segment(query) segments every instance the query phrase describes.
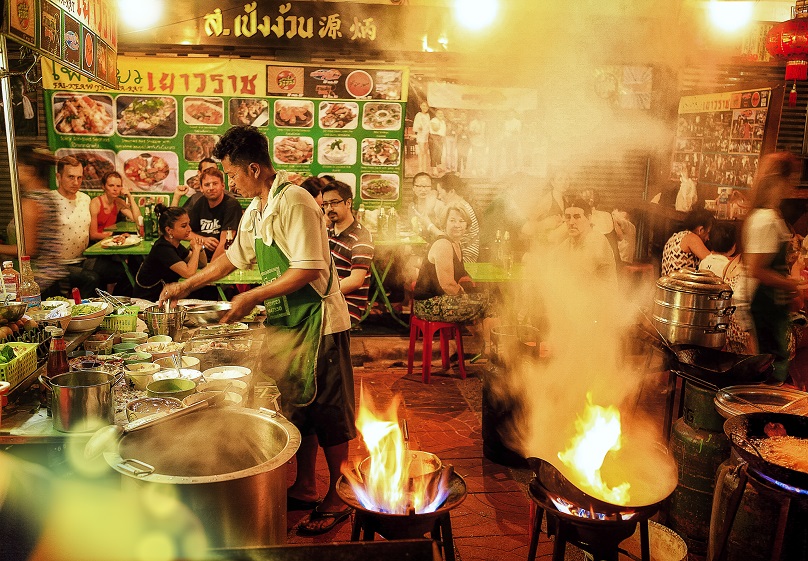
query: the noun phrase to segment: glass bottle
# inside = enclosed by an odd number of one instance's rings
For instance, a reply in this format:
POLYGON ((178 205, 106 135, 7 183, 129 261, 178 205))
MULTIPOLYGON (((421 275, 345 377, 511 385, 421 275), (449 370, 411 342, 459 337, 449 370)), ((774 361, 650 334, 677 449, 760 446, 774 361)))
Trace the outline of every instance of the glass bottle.
POLYGON ((4 299, 7 297, 9 301, 19 301, 18 291, 18 287, 20 280, 20 275, 17 271, 13 269, 13 261, 4 261, 2 265, 2 276, 4 287, 4 294, 0 295, 0 297, 4 299))
POLYGON ((144 237, 147 241, 153 239, 153 218, 150 207, 146 206, 144 209, 144 237))
POLYGON ((385 239, 387 235, 387 227, 388 223, 387 216, 387 212, 385 208, 381 206, 378 211, 378 216, 377 227, 376 231, 378 239, 385 239))
POLYGON ((18 289, 19 300, 26 303, 29 309, 37 309, 41 307, 41 294, 39 285, 36 283, 30 262, 30 256, 22 256, 20 260, 21 264, 20 281, 18 289))
POLYGON ((234 234, 233 230, 227 230, 226 233, 224 248, 226 250, 233 244, 234 240, 234 234))
POLYGON ((387 222, 387 226, 388 238, 392 240, 397 238, 398 233, 397 214, 395 208, 391 208, 388 213, 387 222))
POLYGON ((365 219, 365 215, 366 211, 363 203, 360 203, 359 210, 358 208, 357 215, 357 221, 361 224, 363 224, 365 219))
POLYGON ((502 241, 501 234, 500 230, 496 230, 495 239, 492 246, 492 259, 495 265, 499 266, 503 266, 503 261, 502 241))
POLYGON ((508 231, 505 230, 502 245, 502 264, 503 268, 507 274, 510 274, 513 264, 513 251, 510 238, 510 235, 508 231))
MULTIPOLYGON (((69 367, 66 343, 64 339, 64 331, 58 327, 48 326, 45 331, 51 334, 51 339, 46 369, 47 377, 51 378, 59 374, 65 373, 69 371, 69 367)), ((52 416, 51 403, 51 392, 43 387, 43 393, 45 396, 45 404, 48 416, 52 416)))

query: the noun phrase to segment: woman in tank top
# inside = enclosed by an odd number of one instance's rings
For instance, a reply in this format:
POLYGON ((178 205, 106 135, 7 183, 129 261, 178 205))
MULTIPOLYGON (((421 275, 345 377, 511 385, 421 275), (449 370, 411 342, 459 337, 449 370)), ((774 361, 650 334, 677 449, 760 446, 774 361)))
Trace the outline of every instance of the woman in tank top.
POLYGON ((103 193, 90 201, 91 225, 91 241, 97 241, 116 234, 105 229, 116 224, 119 213, 123 215, 128 221, 137 222, 141 215, 133 196, 122 183, 122 176, 117 172, 113 171, 105 174, 101 181, 103 193))
POLYGON ((711 253, 706 246, 714 220, 712 213, 703 209, 689 212, 686 216, 684 222, 684 229, 672 235, 665 244, 662 255, 661 275, 665 276, 684 268, 697 269, 701 260, 711 253))

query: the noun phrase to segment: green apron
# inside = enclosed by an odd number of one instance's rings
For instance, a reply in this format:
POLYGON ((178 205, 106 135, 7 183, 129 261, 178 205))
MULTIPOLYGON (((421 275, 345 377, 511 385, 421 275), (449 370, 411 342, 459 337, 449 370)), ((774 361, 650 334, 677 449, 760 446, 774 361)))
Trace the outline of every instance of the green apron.
MULTIPOLYGON (((775 355, 773 378, 783 382, 787 378, 790 353, 788 347, 788 333, 790 326, 789 306, 790 302, 789 296, 782 290, 759 284, 751 301, 750 310, 754 323, 758 344, 758 352, 775 355)), ((780 246, 778 252, 772 260, 770 267, 784 276, 788 276, 787 257, 788 242, 783 242, 780 246)))
MULTIPOLYGON (((277 329, 284 348, 276 350, 284 361, 289 361, 289 370, 285 379, 278 381, 285 389, 286 402, 299 407, 305 406, 314 401, 317 392, 316 375, 317 358, 322 334, 322 303, 323 297, 308 283, 299 290, 287 295, 265 300, 267 317, 264 323, 277 329)), ((267 246, 260 237, 255 237, 255 251, 263 285, 269 284, 281 276, 289 267, 289 259, 280 249, 274 240, 267 246)), ((277 187, 272 197, 278 198, 291 183, 287 182, 277 187)), ((333 272, 330 268, 329 282, 325 292, 326 296, 331 288, 333 272)))

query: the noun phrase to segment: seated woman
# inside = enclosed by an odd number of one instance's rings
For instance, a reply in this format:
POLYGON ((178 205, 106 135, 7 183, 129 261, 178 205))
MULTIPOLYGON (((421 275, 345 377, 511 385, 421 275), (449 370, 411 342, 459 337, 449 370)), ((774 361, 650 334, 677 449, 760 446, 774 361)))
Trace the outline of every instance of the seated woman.
POLYGON ((661 275, 664 276, 684 268, 697 269, 700 260, 705 258, 710 252, 705 245, 709 239, 714 220, 712 213, 703 209, 689 212, 684 219, 684 230, 674 233, 667 241, 663 250, 661 268, 661 275))
POLYGON ((415 285, 413 313, 418 317, 430 321, 459 322, 471 322, 482 321, 483 354, 487 354, 490 344, 490 334, 496 320, 491 316, 488 295, 480 293, 467 293, 460 281, 469 276, 464 267, 460 243, 468 227, 469 219, 464 207, 449 205, 443 230, 447 235, 440 236, 428 249, 427 256, 422 265, 415 285))
POLYGON ((91 224, 91 241, 99 241, 115 234, 104 229, 114 226, 118 221, 119 214, 128 220, 136 223, 141 215, 138 207, 129 189, 122 184, 122 176, 117 172, 113 171, 105 174, 102 178, 101 183, 104 192, 90 201, 91 224))
MULTIPOLYGON (((136 284, 133 293, 134 297, 156 302, 164 285, 170 283, 176 282, 181 278, 187 278, 194 274, 200 265, 204 266, 207 262, 202 243, 197 236, 191 237, 190 219, 186 210, 181 207, 166 207, 159 203, 154 210, 158 220, 158 225, 161 236, 153 245, 149 254, 135 276, 136 284), (190 250, 179 243, 184 240, 190 240, 190 250)), ((206 298, 196 294, 191 294, 193 298, 206 298)))

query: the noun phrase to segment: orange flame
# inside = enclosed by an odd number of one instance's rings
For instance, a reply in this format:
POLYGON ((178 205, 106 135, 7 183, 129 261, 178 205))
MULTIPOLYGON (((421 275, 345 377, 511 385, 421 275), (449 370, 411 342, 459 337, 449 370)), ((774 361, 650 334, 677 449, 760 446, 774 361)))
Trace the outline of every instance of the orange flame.
POLYGON ((448 488, 443 477, 437 489, 435 479, 428 476, 434 469, 416 453, 409 450, 399 425, 397 412, 401 397, 396 394, 386 410, 382 412, 377 411, 370 395, 366 395, 363 386, 360 391, 360 404, 356 425, 361 434, 369 453, 369 458, 359 464, 359 477, 353 472, 344 472, 358 500, 367 508, 381 512, 397 514, 431 512, 437 509, 448 496, 448 488))
POLYGON ((602 479, 600 471, 607 453, 617 451, 621 448, 621 428, 620 413, 614 405, 606 408, 593 404, 591 393, 587 393, 587 404, 582 417, 578 417, 575 422, 576 434, 565 451, 559 453, 558 457, 572 472, 572 477, 568 477, 575 485, 591 495, 613 504, 628 505, 630 485, 627 481, 611 489, 602 479))

